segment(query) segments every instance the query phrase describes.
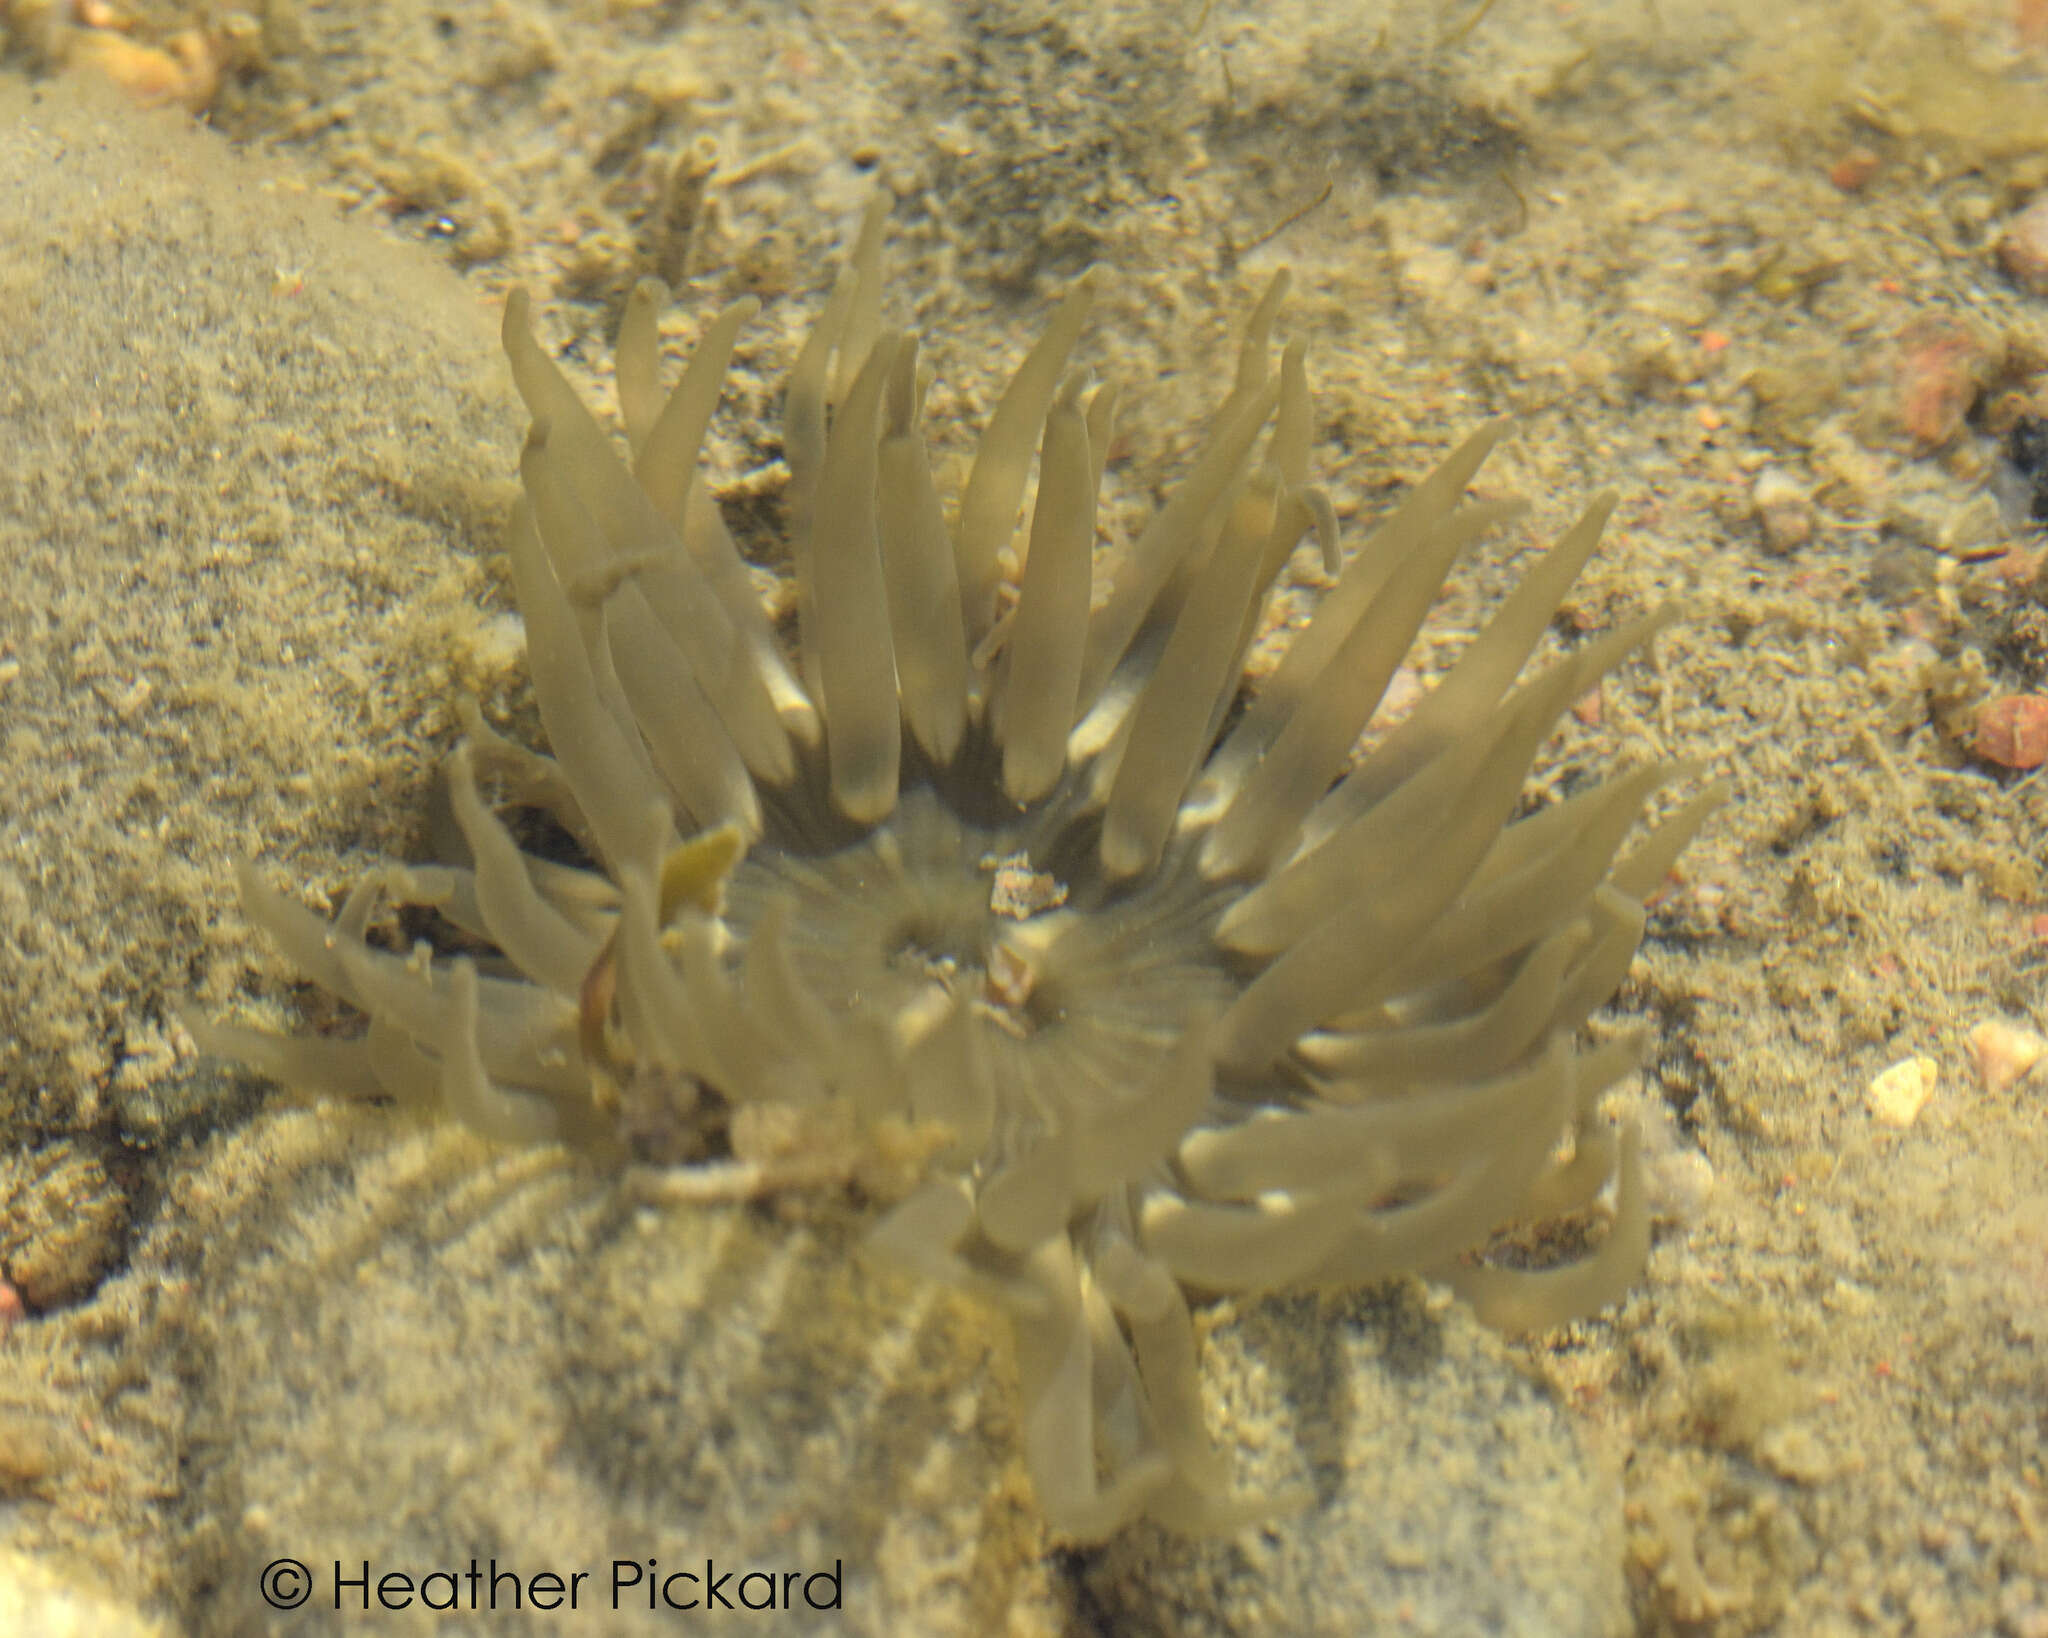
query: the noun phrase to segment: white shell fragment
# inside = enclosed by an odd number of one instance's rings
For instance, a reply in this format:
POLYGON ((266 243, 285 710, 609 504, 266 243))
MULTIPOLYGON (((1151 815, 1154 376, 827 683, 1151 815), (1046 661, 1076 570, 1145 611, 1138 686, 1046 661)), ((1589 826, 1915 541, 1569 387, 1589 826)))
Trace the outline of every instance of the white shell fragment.
POLYGON ((1866 1105, 1875 1120, 1881 1124, 1901 1129, 1911 1127, 1935 1092, 1939 1069, 1933 1058, 1918 1056, 1895 1063, 1874 1078, 1866 1090, 1866 1105))

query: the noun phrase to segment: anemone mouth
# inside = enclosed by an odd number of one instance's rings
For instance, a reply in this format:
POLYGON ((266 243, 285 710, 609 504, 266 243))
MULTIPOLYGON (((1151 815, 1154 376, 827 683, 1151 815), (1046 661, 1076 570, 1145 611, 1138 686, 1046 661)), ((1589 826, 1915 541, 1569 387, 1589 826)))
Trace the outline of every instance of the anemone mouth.
POLYGON ((883 329, 878 205, 791 376, 786 429, 800 634, 793 653, 778 643, 694 467, 746 303, 718 315, 673 392, 659 384, 656 285, 636 291, 619 337, 618 378, 630 465, 528 332, 524 296, 508 301, 504 344, 533 419, 509 557, 551 756, 503 741, 471 710, 446 778, 462 861, 374 871, 330 925, 241 872, 244 906, 308 975, 368 1017, 359 1041, 286 1041, 191 1020, 200 1043, 299 1083, 435 1108, 505 1141, 617 1145, 622 1106, 712 1087, 727 1107, 793 1102, 942 1132, 930 1172, 874 1228, 878 1253, 989 1296, 1015 1319, 1028 1467, 1051 1525, 1086 1540, 1142 1515, 1182 1529, 1222 1528, 1303 1498, 1238 1496, 1206 1436, 1187 1293, 1343 1286, 1416 1271, 1451 1279, 1495 1324, 1545 1326, 1614 1300, 1642 1266, 1649 1233, 1631 1137, 1600 1118, 1599 1096, 1634 1064, 1634 1038, 1581 1048, 1580 1030, 1625 976, 1651 893, 1718 798, 1710 789, 1623 848, 1670 765, 1645 766, 1518 819, 1524 776, 1562 712, 1656 629, 1653 613, 1517 679, 1605 523, 1604 498, 1533 567, 1422 704, 1360 759, 1353 750, 1462 547, 1512 509, 1459 501, 1505 423, 1471 435, 1346 561, 1307 465, 1313 426, 1301 345, 1271 355, 1284 275, 1250 315, 1231 388, 1183 479, 1097 588, 1095 508, 1115 399, 1069 370, 1096 281, 1079 281, 1002 394, 961 494, 941 499, 918 431, 928 379, 914 338, 883 329), (1341 574, 1249 704, 1238 696, 1268 586, 1308 536, 1341 574), (1612 1189, 1613 1224, 1582 1262, 1529 1272, 1476 1259, 1500 1227, 1578 1212, 1612 1189), (486 961, 380 951, 364 935, 384 902, 427 907, 498 954, 486 961), (542 808, 583 843, 587 870, 522 854, 497 809, 542 808))
MULTIPOLYGON (((1040 1123, 1074 1119, 1073 1112, 1113 1101, 1146 1078, 1199 1015, 1220 1013, 1240 987, 1231 959, 1212 937, 1231 891, 1201 881, 1184 846, 1172 867, 1140 882, 1113 883, 1088 865, 1090 824, 1060 821, 1056 805, 996 827, 965 818, 933 787, 922 783, 903 790, 892 813, 856 841, 813 855, 765 843, 753 849, 725 884, 725 924, 742 946, 773 916, 786 926, 791 963, 802 984, 835 1016, 888 1019, 897 1052, 913 1053, 957 1012, 969 1026, 992 1109, 1030 1112, 1040 1123)), ((955 1122, 961 1115, 942 1098, 915 1100, 912 1113, 955 1122)))

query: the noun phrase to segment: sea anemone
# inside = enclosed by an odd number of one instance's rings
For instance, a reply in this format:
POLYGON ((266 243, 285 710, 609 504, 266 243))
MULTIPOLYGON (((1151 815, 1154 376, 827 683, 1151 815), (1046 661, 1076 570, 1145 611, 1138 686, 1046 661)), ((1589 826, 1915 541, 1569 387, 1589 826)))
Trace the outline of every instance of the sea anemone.
POLYGON ((1097 281, 1082 277, 1002 392, 954 505, 941 497, 919 428, 928 382, 914 337, 883 327, 878 205, 791 372, 784 433, 797 634, 781 640, 695 464, 749 300, 717 315, 673 392, 660 390, 656 284, 637 289, 621 322, 616 372, 629 461, 531 336, 524 293, 507 302, 503 343, 531 418, 509 560, 550 757, 497 735, 472 710, 445 772, 457 864, 379 867, 328 923, 242 869, 243 905, 309 978, 368 1018, 360 1039, 286 1039, 194 1021, 200 1043, 295 1084, 438 1110, 496 1139, 630 1152, 650 1132, 780 1103, 938 1133, 924 1175, 873 1228, 874 1249, 993 1298, 1015 1321, 1025 1461, 1051 1527, 1092 1540, 1141 1515, 1181 1529, 1225 1528, 1300 1497, 1237 1494, 1205 1430, 1189 1295, 1353 1286, 1415 1271, 1451 1282, 1494 1324, 1530 1329, 1588 1313, 1621 1295, 1644 1261, 1649 1227, 1634 1140, 1595 1108, 1638 1058, 1639 1038, 1579 1039, 1632 961, 1652 894, 1717 796, 1708 791, 1619 852, 1671 765, 1650 765, 1522 812, 1529 767, 1563 711, 1644 641, 1662 615, 1642 616, 1516 680, 1612 510, 1604 496, 1529 571, 1433 691, 1359 756, 1360 739, 1460 550, 1512 508, 1459 499, 1506 423, 1470 435, 1345 562, 1330 505, 1307 477, 1313 420, 1300 342, 1271 355, 1284 275, 1249 316, 1232 386, 1176 486, 1098 586, 1096 496, 1111 440, 1113 395, 1069 370, 1097 281), (1269 585, 1311 535, 1340 574, 1249 698, 1243 680, 1269 585), (1509 1269, 1483 1257, 1502 1228, 1581 1214, 1612 1190, 1606 1235, 1575 1262, 1509 1269), (453 934, 398 955, 366 937, 385 906, 431 907, 453 934), (519 846, 499 810, 554 820, 554 857, 519 846))

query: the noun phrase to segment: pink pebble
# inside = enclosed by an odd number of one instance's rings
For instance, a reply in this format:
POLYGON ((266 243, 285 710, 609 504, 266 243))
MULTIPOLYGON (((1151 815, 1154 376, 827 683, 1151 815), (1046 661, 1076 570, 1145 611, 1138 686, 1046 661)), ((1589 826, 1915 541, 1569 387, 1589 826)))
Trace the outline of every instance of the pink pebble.
POLYGON ((2048 295, 2048 194, 2037 199, 2011 221, 1998 241, 1997 256, 2004 271, 2022 288, 2035 295, 2048 295))

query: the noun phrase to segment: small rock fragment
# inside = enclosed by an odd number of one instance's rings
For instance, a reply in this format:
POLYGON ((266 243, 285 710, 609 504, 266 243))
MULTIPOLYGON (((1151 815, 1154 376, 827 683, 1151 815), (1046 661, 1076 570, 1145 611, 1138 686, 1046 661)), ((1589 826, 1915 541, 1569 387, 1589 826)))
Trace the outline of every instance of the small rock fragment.
POLYGON ((1969 1033, 1968 1042, 1973 1068, 1985 1090, 1995 1093, 2006 1091, 2026 1077, 2048 1052, 2048 1040, 2032 1031, 1995 1016, 1978 1023, 1969 1033))
POLYGON ((44 1310, 77 1300, 92 1290, 122 1251, 130 1214, 125 1192, 91 1148, 72 1140, 61 1140, 41 1150, 9 1156, 0 1161, 0 1272, 31 1309, 44 1310))
POLYGON ((1980 758, 2006 768, 2023 770, 2037 767, 2048 761, 2048 695, 2007 695, 1986 702, 1976 711, 1970 748, 1980 758))
POLYGON ((1803 486, 1782 468, 1766 467, 1758 475, 1752 488, 1751 503, 1763 535, 1765 549, 1775 555, 1784 555, 1807 544, 1814 534, 1815 515, 1811 497, 1803 486))
POLYGON ((1918 1056, 1895 1063, 1872 1079, 1866 1093, 1866 1103, 1873 1117, 1882 1124, 1902 1129, 1910 1127, 1932 1096, 1936 1086, 1938 1070, 1933 1058, 1918 1056))
POLYGON ((1997 243, 1996 252, 2000 265, 2009 277, 2023 289, 2036 296, 2048 296, 2048 194, 2034 200, 2009 223, 1997 243))
POLYGON ((1803 1421, 1792 1421, 1765 1430, 1756 1441, 1756 1455, 1765 1467, 1780 1477, 1799 1484, 1814 1485, 1825 1482, 1839 1470, 1839 1463, 1823 1438, 1815 1428, 1803 1421))
POLYGON ((1830 168, 1829 175, 1831 183, 1843 192, 1852 193, 1860 191, 1876 174, 1881 165, 1880 157, 1868 148, 1856 147, 1843 154, 1830 168))
POLYGON ((1905 431, 1923 453, 1946 444, 1958 433, 1988 378, 1991 360, 1987 349, 1965 325, 1943 317, 1924 317, 1912 323, 1901 337, 1898 367, 1899 414, 1905 431))
POLYGON ((2013 507, 2038 522, 2048 522, 2048 413, 2033 412, 2016 414, 2006 432, 2006 459, 2009 464, 2010 501, 2013 507))
POLYGON ((1637 1098, 1627 1111, 1639 1131, 1646 1194, 1653 1222, 1690 1224, 1702 1216, 1714 1188, 1714 1172, 1711 1162, 1682 1132, 1671 1109, 1659 1098, 1637 1098))
POLYGON ((230 41, 196 30, 181 30, 160 47, 141 42, 109 29, 89 28, 69 33, 70 62, 95 70, 123 89, 139 106, 152 107, 175 103, 195 114, 205 111, 218 92, 224 70, 232 65, 233 51, 230 41))

